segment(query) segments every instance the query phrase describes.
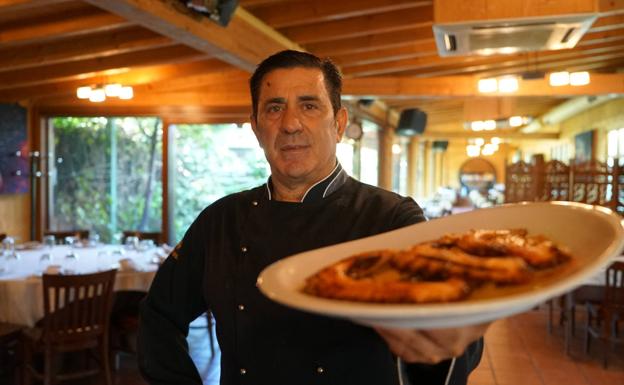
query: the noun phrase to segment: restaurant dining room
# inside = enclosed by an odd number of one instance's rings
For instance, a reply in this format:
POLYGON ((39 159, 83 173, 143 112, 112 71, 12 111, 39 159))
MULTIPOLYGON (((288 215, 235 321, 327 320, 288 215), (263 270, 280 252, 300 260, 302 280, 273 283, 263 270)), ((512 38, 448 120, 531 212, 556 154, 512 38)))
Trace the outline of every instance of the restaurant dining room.
MULTIPOLYGON (((0 0, 0 384, 138 385, 170 383, 239 384, 586 385, 624 385, 624 0, 0 0), (312 147, 325 137, 309 110, 336 96, 327 112, 336 141, 330 140, 332 171, 318 174, 296 200, 281 199, 286 183, 268 136, 299 138, 312 147), (451 354, 413 361, 387 341, 384 328, 429 338, 427 344, 442 344, 433 336, 478 327, 484 331, 451 354), (342 74, 342 89, 332 84, 324 67, 304 61, 268 68, 250 88, 250 78, 264 59, 287 49, 330 59, 342 74), (321 96, 306 93, 291 101, 281 94, 263 104, 277 74, 294 77, 311 71, 321 77, 321 96), (379 382, 373 353, 363 361, 368 346, 358 340, 347 348, 343 340, 363 336, 381 345, 395 370, 388 382, 379 382), (391 217, 366 200, 370 190, 397 204, 391 217), (296 325, 283 338, 248 337, 256 332, 274 333, 271 323, 296 325), (157 329, 176 338, 174 350, 149 339, 157 329), (305 224, 274 226, 275 222, 296 212, 305 224), (265 116, 279 110, 287 117, 270 127, 265 116), (256 375, 270 359, 275 378, 256 375), (356 380, 368 365, 375 374, 369 382, 356 380), (481 347, 470 365, 462 360, 475 345, 481 347), (364 209, 351 214, 351 200, 363 201, 364 209), (327 207, 337 208, 330 226, 325 223, 327 207), (328 329, 307 337, 308 324, 328 329), (266 235, 270 237, 266 251, 254 246, 266 235), (249 298, 237 281, 249 280, 249 298), (348 197, 352 185, 360 186, 356 198, 348 197), (181 304, 175 292, 194 297, 181 304), (440 381, 431 380, 438 369, 444 371, 440 381), (154 358, 158 348, 166 365, 154 358)), ((292 159, 311 155, 297 147, 292 159)))

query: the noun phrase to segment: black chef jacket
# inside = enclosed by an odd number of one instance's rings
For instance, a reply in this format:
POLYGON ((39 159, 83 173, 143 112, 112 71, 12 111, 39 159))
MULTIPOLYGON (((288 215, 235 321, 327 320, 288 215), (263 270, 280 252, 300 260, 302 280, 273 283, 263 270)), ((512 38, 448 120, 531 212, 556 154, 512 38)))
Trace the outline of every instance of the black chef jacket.
MULTIPOLYGON (((331 175, 311 188, 302 202, 293 203, 271 200, 270 179, 267 185, 225 197, 206 208, 191 226, 182 241, 159 269, 146 299, 142 304, 139 343, 139 364, 144 377, 152 384, 201 384, 201 380, 188 354, 185 337, 191 321, 207 310, 212 312, 216 320, 217 335, 221 351, 221 384, 296 385, 310 384, 357 385, 397 385, 401 381, 396 358, 392 355, 383 339, 372 329, 344 320, 315 315, 288 308, 271 301, 260 293, 256 286, 257 275, 268 265, 292 254, 388 231, 425 220, 422 211, 413 200, 357 181, 348 177, 339 165, 331 175)), ((416 384, 446 384, 450 361, 436 366, 407 365, 406 371, 416 384)), ((453 384, 465 383, 468 373, 478 362, 481 350, 474 347, 454 363, 453 384)))

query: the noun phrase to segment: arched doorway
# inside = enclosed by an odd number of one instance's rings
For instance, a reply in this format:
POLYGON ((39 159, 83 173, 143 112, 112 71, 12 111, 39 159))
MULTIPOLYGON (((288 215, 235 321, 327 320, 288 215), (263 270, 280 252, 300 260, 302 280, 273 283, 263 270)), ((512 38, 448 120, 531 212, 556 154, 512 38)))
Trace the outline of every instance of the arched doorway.
POLYGON ((496 182, 496 171, 494 166, 487 160, 483 158, 478 157, 476 158, 471 158, 462 164, 459 171, 459 181, 463 192, 468 193, 473 190, 476 190, 484 195, 493 187, 496 182))

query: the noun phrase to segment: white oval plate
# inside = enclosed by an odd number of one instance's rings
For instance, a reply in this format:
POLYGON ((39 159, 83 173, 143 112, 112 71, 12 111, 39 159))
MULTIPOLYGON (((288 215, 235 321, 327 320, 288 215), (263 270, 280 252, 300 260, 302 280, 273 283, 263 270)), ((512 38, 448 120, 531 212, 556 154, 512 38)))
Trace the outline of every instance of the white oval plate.
POLYGON ((490 321, 528 310, 546 300, 572 290, 597 273, 624 248, 624 229, 619 216, 604 207, 568 202, 539 202, 510 204, 453 215, 365 238, 297 254, 281 260, 265 268, 258 277, 258 286, 262 293, 278 303, 301 310, 329 316, 347 318, 360 324, 404 328, 437 328, 461 326, 490 321), (535 290, 493 298, 472 300, 440 304, 384 304, 355 302, 320 298, 300 292, 306 278, 326 266, 356 253, 384 248, 405 248, 419 242, 433 240, 447 233, 463 232, 472 229, 506 229, 525 228, 532 234, 541 234, 570 249, 576 259, 575 268, 563 276, 535 290))

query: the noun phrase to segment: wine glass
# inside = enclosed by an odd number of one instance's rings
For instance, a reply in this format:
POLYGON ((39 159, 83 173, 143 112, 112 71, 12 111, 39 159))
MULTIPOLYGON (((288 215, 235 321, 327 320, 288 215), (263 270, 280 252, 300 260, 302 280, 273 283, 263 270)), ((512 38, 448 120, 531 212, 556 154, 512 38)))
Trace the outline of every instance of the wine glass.
POLYGON ((64 259, 63 266, 64 273, 69 274, 76 274, 78 269, 78 255, 73 251, 72 251, 66 255, 64 259))
POLYGON ((54 247, 56 243, 56 240, 54 235, 47 235, 43 237, 44 245, 49 249, 55 248, 54 247))

